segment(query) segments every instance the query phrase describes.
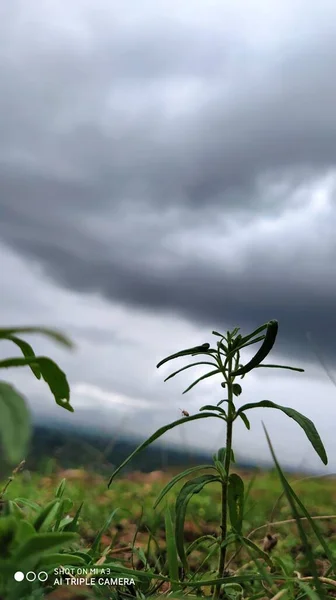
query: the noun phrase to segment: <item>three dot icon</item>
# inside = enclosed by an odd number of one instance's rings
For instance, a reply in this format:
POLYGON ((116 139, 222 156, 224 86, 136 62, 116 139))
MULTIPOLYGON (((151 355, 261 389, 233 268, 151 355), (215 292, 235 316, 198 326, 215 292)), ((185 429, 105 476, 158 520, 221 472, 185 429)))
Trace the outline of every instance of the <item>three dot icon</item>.
POLYGON ((40 582, 44 582, 48 579, 48 575, 47 572, 41 571, 43 572, 36 573, 32 571, 28 571, 25 575, 22 571, 18 571, 14 573, 14 577, 15 581, 20 582, 21 582, 25 579, 30 582, 34 582, 37 578, 40 582))

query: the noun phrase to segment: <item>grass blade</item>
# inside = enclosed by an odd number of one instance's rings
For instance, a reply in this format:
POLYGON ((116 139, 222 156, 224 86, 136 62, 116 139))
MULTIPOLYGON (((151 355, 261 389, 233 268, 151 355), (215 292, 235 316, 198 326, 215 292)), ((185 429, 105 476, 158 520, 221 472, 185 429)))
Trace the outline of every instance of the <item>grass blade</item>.
MULTIPOLYGON (((263 429, 264 429, 268 445, 270 449, 274 463, 285 492, 287 499, 292 511, 293 517, 295 518, 299 534, 304 548, 305 548, 311 571, 315 587, 319 595, 320 600, 325 597, 321 583, 318 574, 313 554, 312 554, 306 533, 303 527, 296 505, 295 498, 296 496, 285 476, 281 468, 277 459, 269 436, 264 424, 263 425, 263 429)), ((309 516, 306 510, 305 511, 308 516, 309 516)))

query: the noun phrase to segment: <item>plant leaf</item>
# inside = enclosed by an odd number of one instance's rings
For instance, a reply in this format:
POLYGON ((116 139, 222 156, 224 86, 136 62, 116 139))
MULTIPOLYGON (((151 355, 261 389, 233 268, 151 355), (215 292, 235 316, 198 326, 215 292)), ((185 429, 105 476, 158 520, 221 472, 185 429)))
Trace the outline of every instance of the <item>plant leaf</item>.
MULTIPOLYGON (((174 531, 174 524, 170 508, 167 504, 165 512, 165 527, 166 539, 167 559, 169 572, 169 576, 172 581, 178 581, 179 577, 178 556, 177 550, 175 542, 174 531)), ((177 583, 172 583, 171 588, 174 593, 179 587, 177 583)))
POLYGON ((267 400, 264 400, 257 403, 250 403, 242 406, 237 412, 237 416, 249 409, 254 408, 272 408, 280 410, 298 423, 305 432, 307 437, 320 458, 325 465, 329 462, 326 453, 323 443, 314 424, 311 420, 292 408, 279 405, 267 400))
POLYGON ((245 425, 248 430, 250 430, 250 423, 246 415, 244 414, 246 413, 239 413, 239 417, 241 418, 245 425))
POLYGON ((268 322, 259 327, 250 334, 244 337, 240 340, 240 345, 243 346, 247 342, 266 329, 267 329, 268 323, 268 322))
POLYGON ((116 508, 112 512, 106 520, 103 526, 97 534, 93 542, 89 552, 93 556, 99 549, 100 542, 102 537, 105 532, 110 526, 115 514, 120 509, 116 508))
POLYGON ((155 502, 152 509, 155 509, 161 501, 166 495, 173 487, 179 481, 185 477, 197 471, 208 469, 214 469, 214 465, 201 465, 189 468, 173 477, 163 489, 160 493, 155 502))
POLYGON ((51 567, 52 566, 57 567, 62 564, 62 567, 81 566, 86 564, 86 561, 81 557, 73 554, 61 553, 53 553, 42 556, 41 560, 39 564, 41 568, 51 567))
POLYGON ((256 544, 250 539, 246 537, 240 536, 239 537, 239 542, 243 545, 248 546, 257 553, 260 557, 264 559, 265 561, 271 568, 274 567, 273 562, 268 554, 265 552, 256 544))
POLYGON ((271 351, 274 345, 277 336, 278 330, 278 323, 276 320, 272 320, 267 323, 267 328, 266 332, 265 337, 261 346, 259 349, 249 362, 242 367, 240 367, 231 374, 234 376, 242 375, 249 372, 261 363, 271 351))
POLYGON ((78 535, 74 533, 55 532, 42 533, 32 536, 23 543, 17 550, 15 554, 15 558, 16 564, 20 564, 21 561, 27 558, 31 559, 32 557, 36 558, 52 549, 59 548, 69 545, 72 542, 78 539, 78 535))
POLYGON ((44 528, 47 528, 56 517, 60 501, 59 498, 55 498, 44 507, 43 507, 35 518, 33 522, 34 527, 36 531, 40 531, 44 528))
POLYGON ((63 531, 74 532, 76 532, 80 515, 81 512, 84 504, 84 502, 82 502, 77 510, 75 515, 71 522, 70 522, 63 527, 63 531))
POLYGON ((242 389, 239 383, 233 383, 232 388, 233 394, 238 397, 242 393, 242 389))
MULTIPOLYGON (((15 336, 9 335, 4 339, 9 339, 7 340, 11 341, 17 345, 20 349, 24 357, 28 358, 35 357, 35 354, 33 348, 25 341, 20 338, 19 338, 15 336)), ((30 366, 31 369, 36 378, 39 379, 41 378, 41 373, 39 368, 38 365, 33 363, 30 366)))
POLYGON ((4 451, 10 463, 14 464, 22 460, 26 452, 31 435, 31 420, 29 411, 25 400, 16 390, 13 386, 4 381, 0 381, 0 435, 2 442, 4 451))
POLYGON ((206 343, 205 344, 198 346, 193 347, 185 350, 180 351, 169 356, 160 361, 156 366, 158 368, 168 361, 184 356, 193 355, 201 353, 207 353, 208 349, 210 348, 210 344, 206 343))
POLYGON ((199 409, 199 411, 210 410, 217 411, 222 414, 226 417, 226 413, 225 410, 218 406, 212 405, 205 405, 199 409))
MULTIPOLYGON (((323 590, 319 579, 315 561, 308 540, 305 530, 303 526, 295 503, 296 495, 287 480, 281 468, 276 456, 269 436, 264 424, 263 427, 265 433, 268 445, 277 471, 293 515, 295 519, 302 543, 306 550, 308 561, 309 559, 309 567, 312 574, 315 585, 320 597, 323 598, 323 590)), ((312 520, 309 515, 309 521, 311 524, 312 520)), ((302 508, 302 503, 300 503, 302 508)))
POLYGON ((0 368, 5 368, 27 366, 34 364, 39 365, 43 379, 45 380, 54 396, 56 403, 71 412, 73 412, 73 408, 70 404, 70 388, 66 376, 56 363, 49 358, 42 356, 37 357, 11 358, 0 361, 0 368))
POLYGON ((184 546, 184 524, 187 506, 192 496, 199 493, 207 484, 221 481, 219 477, 214 475, 204 475, 195 478, 187 482, 180 491, 177 497, 175 507, 175 539, 177 551, 185 570, 188 571, 188 564, 184 546))
POLYGON ((182 368, 169 375, 168 377, 164 379, 165 382, 181 372, 194 366, 201 365, 206 365, 217 366, 216 363, 208 361, 198 361, 200 362, 193 363, 182 368))
POLYGON ((123 467, 130 462, 133 457, 160 437, 167 431, 168 431, 183 423, 204 418, 220 418, 219 415, 210 412, 208 413, 204 413, 192 415, 188 417, 184 417, 160 428, 146 440, 135 449, 122 463, 114 472, 109 481, 108 486, 109 488, 111 484, 116 475, 120 472, 123 467))
POLYGON ((20 327, 4 328, 0 328, 0 338, 7 338, 18 333, 41 334, 51 338, 55 341, 67 347, 72 348, 74 345, 68 337, 56 330, 51 329, 44 327, 20 327))
POLYGON ((221 372, 220 369, 216 368, 218 369, 209 372, 203 375, 196 380, 183 391, 183 394, 187 393, 189 391, 196 385, 201 381, 212 376, 217 374, 221 372))
POLYGON ((300 368, 293 367, 284 365, 266 364, 261 364, 256 367, 257 368, 278 368, 290 370, 300 372, 304 372, 304 369, 300 368))
POLYGON ((229 476, 228 497, 228 505, 231 525, 235 533, 241 535, 242 529, 243 518, 244 504, 244 483, 240 476, 234 473, 229 476))

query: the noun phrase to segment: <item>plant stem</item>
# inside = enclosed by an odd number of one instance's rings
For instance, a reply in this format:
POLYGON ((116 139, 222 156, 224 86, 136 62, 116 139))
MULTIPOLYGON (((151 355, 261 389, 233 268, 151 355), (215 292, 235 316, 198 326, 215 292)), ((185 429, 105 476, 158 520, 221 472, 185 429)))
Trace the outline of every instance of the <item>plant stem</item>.
MULTIPOLYGON (((228 393, 228 411, 227 420, 226 443, 225 459, 224 460, 225 478, 222 484, 221 515, 221 544, 225 542, 227 536, 228 508, 228 490, 230 470, 232 449, 233 419, 233 394, 232 383, 230 376, 233 361, 229 360, 229 364, 227 381, 228 393)), ((219 559, 218 572, 218 577, 222 579, 225 575, 225 565, 227 545, 221 545, 219 559)), ((218 600, 220 593, 220 585, 215 588, 213 600, 218 600)))

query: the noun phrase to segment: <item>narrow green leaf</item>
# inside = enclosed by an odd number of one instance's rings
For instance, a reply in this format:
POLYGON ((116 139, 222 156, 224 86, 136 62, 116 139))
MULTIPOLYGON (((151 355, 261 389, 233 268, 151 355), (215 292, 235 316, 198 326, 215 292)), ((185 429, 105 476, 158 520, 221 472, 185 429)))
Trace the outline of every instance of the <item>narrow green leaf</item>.
MULTIPOLYGON (((165 527, 166 541, 167 557, 169 573, 169 577, 173 582, 179 579, 178 555, 175 542, 174 531, 174 524, 170 508, 167 504, 165 512, 165 527)), ((172 592, 178 591, 179 587, 176 583, 172 583, 171 588, 172 592)))
POLYGON ((240 340, 240 344, 243 345, 250 340, 266 329, 267 329, 268 325, 268 322, 259 327, 250 334, 244 337, 240 340))
POLYGON ((299 424, 306 434, 307 437, 320 458, 325 465, 328 463, 328 460, 324 446, 313 422, 309 419, 297 411, 289 407, 280 406, 268 400, 264 400, 257 403, 250 403, 243 406, 237 411, 237 416, 249 409, 256 408, 272 408, 280 410, 299 424))
POLYGON ((76 533, 55 532, 47 533, 42 533, 34 535, 24 542, 17 550, 14 557, 16 565, 17 564, 29 557, 29 559, 34 558, 50 550, 67 546, 79 538, 76 533))
POLYGON ((32 524, 29 522, 25 520, 21 520, 18 526, 17 533, 16 537, 18 542, 22 543, 29 539, 31 537, 36 534, 36 532, 32 524))
MULTIPOLYGON (((223 465, 225 462, 226 453, 226 449, 225 447, 221 447, 218 451, 216 457, 217 461, 218 459, 223 465)), ((230 457, 230 462, 235 462, 235 458, 233 450, 231 448, 230 457)))
MULTIPOLYGON (((8 335, 5 339, 11 341, 17 345, 20 349, 24 357, 28 358, 35 357, 35 354, 33 348, 25 341, 17 337, 10 335, 8 335)), ((36 378, 39 379, 41 378, 41 373, 39 368, 38 365, 34 364, 29 365, 31 369, 36 378)))
POLYGON ((257 368, 277 368, 290 370, 300 372, 304 372, 304 369, 300 368, 293 367, 284 365, 266 364, 261 364, 256 367, 257 368))
POLYGON ((84 502, 82 502, 77 510, 75 515, 72 521, 68 523, 68 524, 64 526, 63 531, 74 532, 76 532, 80 515, 81 512, 84 504, 84 502))
MULTIPOLYGON (((287 480, 281 468, 276 456, 269 436, 264 424, 263 427, 273 460, 281 482, 283 487, 294 518, 296 522, 299 533, 302 543, 306 550, 308 561, 309 559, 309 565, 313 578, 314 583, 319 594, 319 598, 323 598, 323 590, 319 579, 315 561, 309 543, 306 533, 296 506, 294 492, 287 480)), ((309 522, 313 521, 309 516, 309 522)))
POLYGON ((225 335, 216 331, 212 331, 212 334, 223 339, 225 339, 225 335))
POLYGON ((0 381, 0 436, 2 441, 3 449, 7 458, 11 464, 19 463, 19 461, 23 459, 26 452, 31 435, 31 420, 29 411, 26 403, 24 399, 16 390, 13 386, 3 381, 0 381))
MULTIPOLYGON (((309 523, 314 533, 322 547, 336 575, 336 561, 333 552, 325 540, 324 535, 322 535, 316 523, 312 518, 302 502, 288 482, 277 460, 269 437, 264 424, 263 426, 269 446, 271 450, 272 456, 281 479, 287 499, 288 499, 288 493, 292 499, 289 504, 292 506, 292 500, 296 503, 309 523)), ((298 516, 293 515, 296 520, 299 519, 300 523, 297 523, 300 532, 302 526, 300 516, 297 512, 295 504, 294 505, 294 512, 298 516)))
POLYGON ((239 541, 242 545, 250 547, 255 552, 272 568, 274 566, 272 561, 269 555, 265 552, 250 539, 246 537, 240 536, 239 541))
POLYGON ((187 506, 192 496, 199 493, 207 484, 221 481, 219 477, 212 475, 203 475, 187 482, 180 491, 177 497, 175 507, 175 539, 177 551, 185 570, 188 571, 188 564, 184 546, 184 525, 187 506))
POLYGON ((28 507, 35 511, 39 511, 40 510, 40 506, 36 503, 31 501, 24 498, 18 497, 19 498, 15 498, 15 502, 16 502, 23 505, 28 507))
POLYGON ((12 515, 2 515, 0 521, 0 558, 2 563, 2 559, 6 559, 11 555, 12 545, 15 539, 19 524, 19 521, 12 515))
POLYGON ((189 421, 192 421, 204 418, 219 418, 218 415, 211 412, 207 413, 203 413, 189 416, 190 417, 184 417, 169 424, 160 428, 146 440, 135 449, 122 463, 114 472, 109 481, 108 486, 109 488, 111 484, 116 475, 131 461, 133 457, 160 437, 166 432, 170 430, 183 423, 183 424, 189 421))
POLYGON ((166 495, 174 486, 178 482, 185 477, 197 471, 208 469, 214 469, 214 465, 201 465, 193 467, 187 469, 173 477, 167 484, 160 493, 155 502, 152 509, 155 509, 166 495))
POLYGON ((55 498, 44 507, 40 511, 38 515, 34 518, 33 524, 36 531, 40 531, 43 527, 45 528, 51 524, 51 523, 56 517, 60 501, 58 498, 55 498))
POLYGON ((307 583, 303 582, 298 579, 297 582, 298 586, 305 592, 306 596, 307 599, 314 600, 323 600, 323 598, 327 599, 327 597, 324 593, 322 598, 321 596, 320 596, 316 594, 316 593, 307 583))
POLYGON ((74 345, 68 337, 56 330, 51 329, 44 327, 20 327, 4 328, 0 328, 0 338, 6 338, 15 334, 20 333, 36 334, 41 334, 46 336, 61 344, 70 348, 74 346, 74 345))
POLYGON ((66 480, 67 479, 63 478, 58 486, 56 490, 55 495, 57 498, 61 498, 63 496, 66 484, 66 480))
POLYGON ((193 551, 197 549, 199 545, 200 545, 207 541, 211 541, 211 545, 215 544, 219 545, 219 540, 213 535, 206 534, 198 538, 191 543, 189 545, 187 549, 186 550, 186 556, 190 555, 193 551))
POLYGON ((227 474, 225 470, 224 465, 220 461, 215 458, 214 461, 215 466, 223 482, 224 481, 225 481, 227 477, 227 474))
POLYGON ((184 350, 180 351, 169 356, 160 361, 156 366, 158 368, 167 362, 176 358, 178 358, 184 356, 193 355, 201 353, 207 353, 208 349, 210 348, 210 344, 206 343, 199 346, 197 346, 184 350))
POLYGON ((229 357, 230 357, 235 354, 240 350, 249 346, 264 340, 266 335, 262 335, 246 343, 243 343, 243 338, 239 339, 238 341, 238 337, 234 342, 232 349, 230 350, 229 357))
POLYGON ((164 379, 165 382, 172 378, 181 372, 194 366, 201 365, 207 365, 216 366, 216 363, 208 361, 198 361, 200 362, 193 363, 182 368, 169 375, 168 377, 164 379))
POLYGON ((93 542, 89 552, 93 556, 99 549, 100 542, 103 535, 109 528, 114 517, 114 516, 119 509, 117 508, 115 509, 114 509, 105 522, 103 526, 97 534, 93 542))
POLYGON ((241 418, 245 425, 248 430, 250 430, 250 423, 246 415, 244 414, 246 413, 239 413, 238 417, 239 416, 241 418))
POLYGON ((225 416, 226 416, 226 414, 225 410, 218 406, 212 405, 205 405, 199 409, 199 411, 210 410, 217 411, 225 416))
POLYGON ((191 389, 201 381, 212 376, 217 374, 221 372, 220 369, 216 369, 203 375, 200 377, 185 389, 183 393, 184 394, 191 390, 191 389))
POLYGON ((55 524, 53 528, 53 531, 59 531, 62 520, 64 521, 65 514, 69 512, 72 509, 73 503, 70 498, 60 498, 59 506, 57 511, 55 520, 55 524))
POLYGON ((225 356, 226 356, 228 352, 228 348, 222 341, 218 341, 217 344, 218 351, 222 350, 223 351, 225 356))
POLYGON ((39 563, 38 563, 41 569, 44 569, 51 566, 58 567, 62 564, 62 567, 81 566, 86 564, 85 560, 79 556, 73 554, 61 553, 51 553, 53 554, 48 554, 42 557, 39 563))
POLYGON ((236 376, 246 374, 255 368, 263 361, 273 348, 277 336, 278 330, 278 323, 276 320, 272 320, 267 323, 267 328, 264 340, 260 348, 248 363, 234 371, 231 375, 236 376))
POLYGON ((228 497, 228 504, 230 520, 232 528, 235 532, 241 535, 242 531, 243 515, 244 509, 244 483, 240 476, 234 473, 229 476, 228 497))

